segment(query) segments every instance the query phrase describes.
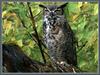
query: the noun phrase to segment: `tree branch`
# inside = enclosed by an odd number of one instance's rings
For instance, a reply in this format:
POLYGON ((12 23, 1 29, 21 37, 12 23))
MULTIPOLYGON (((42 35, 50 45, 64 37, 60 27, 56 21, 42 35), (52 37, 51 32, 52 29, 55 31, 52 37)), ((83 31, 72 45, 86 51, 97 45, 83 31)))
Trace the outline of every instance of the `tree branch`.
POLYGON ((19 46, 13 43, 8 43, 10 44, 4 44, 2 45, 3 49, 3 71, 6 72, 74 72, 72 73, 79 72, 83 72, 81 71, 77 68, 73 66, 69 65, 71 66, 66 66, 66 67, 63 65, 55 64, 55 65, 54 67, 51 63, 49 64, 45 64, 35 60, 33 60, 30 58, 25 54, 24 53, 19 46))
POLYGON ((46 62, 46 60, 42 50, 42 48, 38 34, 38 33, 35 26, 35 21, 32 13, 31 8, 29 4, 30 4, 28 1, 27 3, 29 10, 30 14, 30 18, 32 22, 34 31, 35 31, 37 42, 38 40, 38 45, 40 49, 44 62, 45 64, 46 62))

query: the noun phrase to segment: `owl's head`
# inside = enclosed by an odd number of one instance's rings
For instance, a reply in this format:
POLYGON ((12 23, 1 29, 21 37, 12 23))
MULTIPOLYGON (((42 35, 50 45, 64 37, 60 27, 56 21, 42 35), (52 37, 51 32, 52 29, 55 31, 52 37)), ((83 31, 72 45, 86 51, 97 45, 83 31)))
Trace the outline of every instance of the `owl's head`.
POLYGON ((69 3, 66 3, 59 6, 53 5, 48 6, 42 5, 40 4, 39 6, 44 9, 43 11, 44 15, 48 15, 52 17, 52 16, 59 15, 63 15, 64 11, 63 13, 64 7, 69 3))
POLYGON ((64 15, 64 7, 69 3, 66 3, 59 6, 53 5, 47 6, 39 4, 41 5, 38 5, 42 8, 43 8, 44 21, 45 19, 47 23, 47 21, 48 21, 53 24, 54 24, 55 20, 57 20, 59 17, 64 15))

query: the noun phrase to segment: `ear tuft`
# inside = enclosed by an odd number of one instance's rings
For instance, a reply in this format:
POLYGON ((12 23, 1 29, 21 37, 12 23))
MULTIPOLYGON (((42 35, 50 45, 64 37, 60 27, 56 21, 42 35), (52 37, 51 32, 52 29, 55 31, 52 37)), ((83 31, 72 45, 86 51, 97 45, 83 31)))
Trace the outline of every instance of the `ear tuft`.
POLYGON ((44 8, 46 8, 46 6, 40 4, 39 7, 44 8))
POLYGON ((59 8, 63 8, 69 3, 64 3, 64 4, 58 7, 59 8))

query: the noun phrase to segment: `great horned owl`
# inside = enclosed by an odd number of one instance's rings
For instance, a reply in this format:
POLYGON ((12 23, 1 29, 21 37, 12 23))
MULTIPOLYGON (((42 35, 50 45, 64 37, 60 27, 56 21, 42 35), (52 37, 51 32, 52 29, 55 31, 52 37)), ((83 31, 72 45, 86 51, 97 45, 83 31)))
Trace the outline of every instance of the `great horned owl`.
POLYGON ((48 49, 49 54, 51 58, 52 59, 58 62, 67 62, 69 64, 76 66, 77 64, 76 48, 74 42, 74 36, 73 32, 71 28, 67 22, 67 21, 64 15, 64 7, 65 7, 67 3, 64 4, 59 6, 53 5, 48 6, 42 5, 38 5, 43 8, 43 25, 44 37, 45 43, 48 49))

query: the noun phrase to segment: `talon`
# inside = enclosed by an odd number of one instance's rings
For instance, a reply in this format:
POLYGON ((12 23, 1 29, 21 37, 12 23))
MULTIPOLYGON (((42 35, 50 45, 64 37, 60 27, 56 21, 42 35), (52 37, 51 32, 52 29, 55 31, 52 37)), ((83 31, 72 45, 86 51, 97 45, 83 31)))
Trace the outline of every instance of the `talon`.
POLYGON ((76 72, 74 68, 73 67, 72 69, 75 74, 76 72))
POLYGON ((60 64, 66 66, 70 66, 70 65, 63 61, 61 61, 60 64))

